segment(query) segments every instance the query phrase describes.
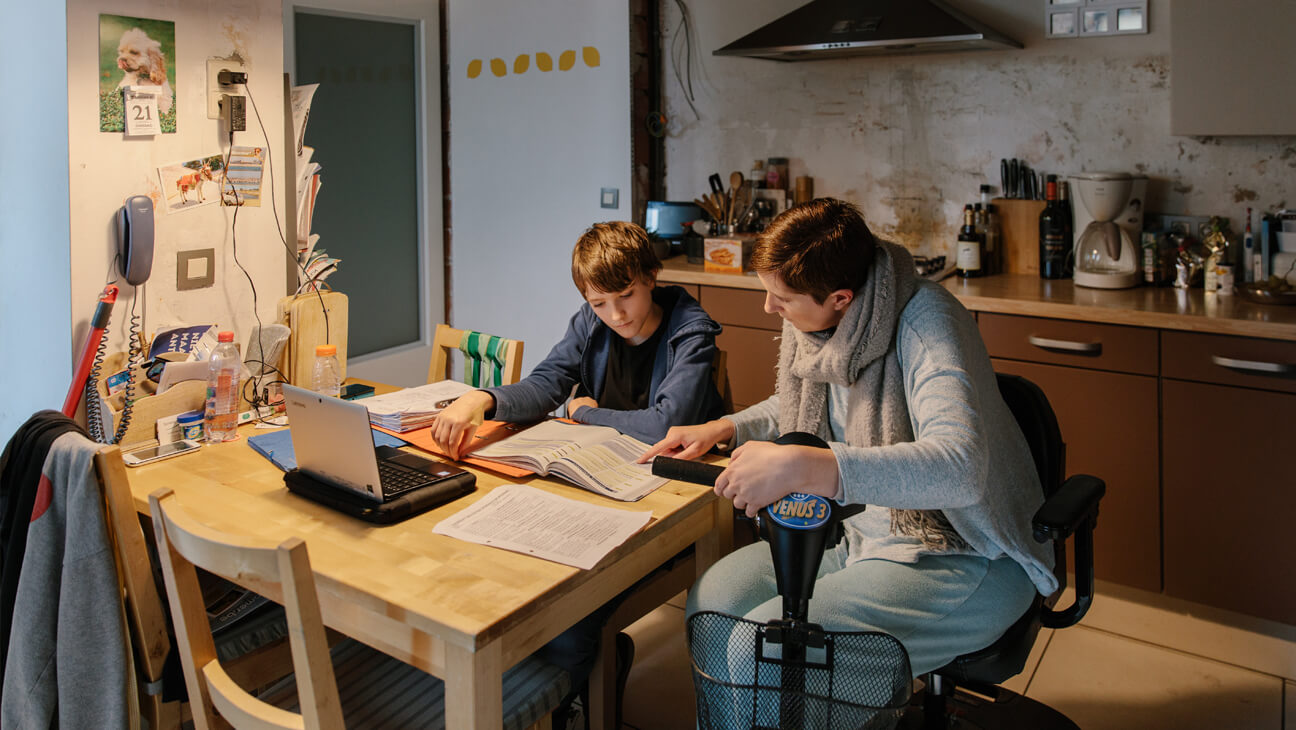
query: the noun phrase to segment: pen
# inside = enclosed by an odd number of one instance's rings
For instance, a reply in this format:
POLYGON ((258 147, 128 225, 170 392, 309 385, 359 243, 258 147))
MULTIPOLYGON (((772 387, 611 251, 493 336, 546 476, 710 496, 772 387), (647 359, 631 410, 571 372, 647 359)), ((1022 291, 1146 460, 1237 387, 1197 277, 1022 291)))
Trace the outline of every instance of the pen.
POLYGON ((444 409, 457 400, 457 397, 442 400, 434 403, 434 408, 440 409, 444 409))

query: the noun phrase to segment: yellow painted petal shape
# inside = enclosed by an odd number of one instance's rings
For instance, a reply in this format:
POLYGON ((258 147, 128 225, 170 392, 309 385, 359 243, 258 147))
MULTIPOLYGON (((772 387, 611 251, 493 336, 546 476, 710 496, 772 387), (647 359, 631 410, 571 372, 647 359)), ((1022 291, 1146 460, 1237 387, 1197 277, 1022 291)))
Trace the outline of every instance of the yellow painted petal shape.
POLYGON ((582 54, 585 65, 592 68, 600 66, 600 55, 597 48, 590 46, 582 47, 582 54))
POLYGON ((479 59, 474 59, 469 62, 467 69, 467 77, 470 79, 474 79, 478 77, 482 70, 482 61, 479 59))
POLYGON ((545 52, 536 52, 536 64, 538 69, 542 72, 548 72, 552 70, 553 66, 552 56, 545 52))
POLYGON ((562 71, 568 71, 574 66, 575 60, 575 52, 572 50, 565 50, 560 54, 559 63, 559 69, 562 71))
POLYGON ((494 75, 498 77, 502 77, 506 75, 507 71, 507 64, 501 59, 495 58, 490 61, 491 70, 494 75))
POLYGON ((519 54, 514 61, 513 74, 523 74, 529 69, 530 59, 529 55, 525 54, 519 54))

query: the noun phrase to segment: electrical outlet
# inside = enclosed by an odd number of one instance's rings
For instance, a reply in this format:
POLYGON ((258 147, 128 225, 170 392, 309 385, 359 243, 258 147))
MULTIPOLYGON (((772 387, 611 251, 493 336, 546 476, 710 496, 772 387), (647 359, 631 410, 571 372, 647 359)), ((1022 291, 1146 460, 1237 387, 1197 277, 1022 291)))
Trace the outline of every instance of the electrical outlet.
POLYGON ((220 101, 223 94, 240 95, 244 93, 240 85, 234 84, 220 84, 218 78, 220 71, 240 72, 247 73, 246 66, 240 58, 208 58, 207 63, 207 115, 209 119, 221 119, 220 101))

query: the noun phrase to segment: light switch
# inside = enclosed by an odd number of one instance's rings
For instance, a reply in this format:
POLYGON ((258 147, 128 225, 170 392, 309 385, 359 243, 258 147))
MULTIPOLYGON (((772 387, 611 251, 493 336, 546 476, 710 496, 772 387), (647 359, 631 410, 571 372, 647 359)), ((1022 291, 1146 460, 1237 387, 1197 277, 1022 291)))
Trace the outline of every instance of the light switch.
POLYGON ((606 208, 615 209, 619 207, 619 188, 601 188, 601 207, 606 208))
POLYGON ((214 284, 214 248, 194 250, 177 252, 177 278, 176 287, 177 291, 183 291, 209 287, 214 284))

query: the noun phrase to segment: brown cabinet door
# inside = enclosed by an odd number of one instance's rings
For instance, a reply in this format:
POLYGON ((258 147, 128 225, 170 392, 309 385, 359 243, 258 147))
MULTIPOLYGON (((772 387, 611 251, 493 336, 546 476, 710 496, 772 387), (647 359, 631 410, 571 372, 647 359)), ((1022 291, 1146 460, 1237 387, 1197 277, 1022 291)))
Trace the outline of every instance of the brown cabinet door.
POLYGON ((1161 565, 1159 471, 1158 467, 1157 378, 1066 367, 995 359, 992 364, 997 372, 1021 375, 1037 384, 1045 393, 1057 417, 1066 447, 1066 475, 1086 473, 1104 479, 1107 489, 1100 506, 1095 536, 1095 568, 1097 578, 1155 592, 1161 591, 1161 565))
POLYGON ((765 291, 761 291, 711 286, 703 286, 701 290, 701 305, 715 320, 723 325, 733 324, 746 327, 782 331, 782 319, 776 314, 770 314, 764 311, 765 291))
POLYGON ((755 404, 775 393, 775 366, 777 362, 779 345, 776 332, 733 325, 725 325, 723 331, 716 339, 717 346, 727 353, 726 366, 734 404, 736 410, 755 404))
POLYGON ((1162 386, 1163 410, 1165 588, 1168 595, 1289 624, 1296 624, 1296 542, 1292 538, 1292 520, 1296 513, 1296 479, 1291 445, 1296 443, 1296 395, 1165 379, 1162 386))

